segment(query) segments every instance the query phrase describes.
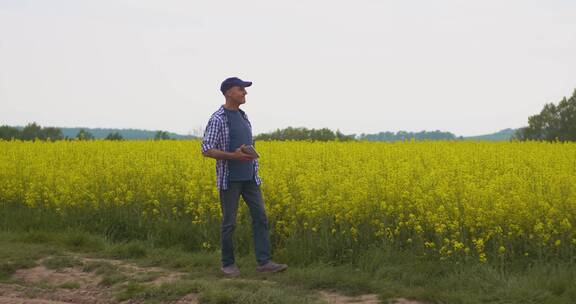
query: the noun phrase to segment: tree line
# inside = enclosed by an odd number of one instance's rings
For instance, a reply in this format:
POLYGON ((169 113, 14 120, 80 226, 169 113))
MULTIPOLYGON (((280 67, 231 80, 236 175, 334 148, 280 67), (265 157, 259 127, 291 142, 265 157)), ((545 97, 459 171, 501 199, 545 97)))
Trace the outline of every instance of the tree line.
POLYGON ((415 132, 399 131, 395 133, 393 132, 380 132, 376 134, 367 134, 361 133, 357 138, 358 140, 377 141, 398 141, 413 140, 452 140, 463 139, 463 136, 458 137, 450 132, 444 132, 437 130, 435 131, 425 131, 415 132))
MULTIPOLYGON (((47 141, 70 140, 95 140, 96 138, 89 130, 83 129, 79 129, 75 136, 72 137, 63 135, 61 128, 53 127, 42 127, 35 122, 31 122, 22 128, 13 127, 6 125, 0 126, 0 139, 5 140, 16 140, 33 141, 38 140, 47 141)), ((113 132, 109 132, 107 136, 103 138, 104 140, 119 141, 125 140, 118 130, 113 132)), ((167 140, 172 139, 167 131, 156 131, 154 138, 154 140, 167 140)))
POLYGON ((395 132, 382 132, 375 134, 365 134, 355 135, 357 134, 346 135, 342 134, 339 130, 333 131, 327 128, 317 129, 309 129, 302 127, 296 128, 292 127, 288 127, 284 129, 277 129, 275 132, 259 134, 253 139, 258 140, 276 140, 280 141, 289 140, 329 141, 356 141, 360 140, 375 141, 401 141, 414 139, 417 140, 452 140, 463 139, 462 136, 458 137, 449 132, 442 132, 438 130, 430 132, 429 131, 413 132, 401 131, 395 132))
MULTIPOLYGON (((570 98, 564 97, 557 105, 552 103, 546 104, 539 114, 532 115, 528 119, 528 125, 515 131, 510 139, 523 141, 530 140, 557 141, 576 141, 576 89, 570 98)), ((375 134, 345 135, 338 130, 334 132, 328 128, 310 129, 303 127, 287 127, 273 132, 260 134, 254 137, 255 140, 281 140, 336 141, 351 141, 360 140, 379 141, 420 140, 463 140, 462 136, 457 137, 449 132, 433 131, 409 132, 403 131, 395 132, 382 132, 375 134)), ((0 139, 7 140, 94 140, 95 136, 88 130, 80 129, 74 137, 63 136, 61 129, 56 127, 42 127, 35 122, 27 124, 24 128, 18 128, 5 125, 0 126, 0 139)), ((154 140, 164 140, 173 139, 167 131, 155 131, 154 140)), ((118 131, 108 133, 104 140, 125 140, 118 131)))
POLYGON ((557 105, 550 103, 545 104, 540 113, 533 115, 528 118, 528 126, 521 128, 514 134, 513 139, 520 140, 532 140, 555 141, 576 141, 576 88, 570 98, 564 97, 557 105))
POLYGON ((277 140, 281 141, 290 140, 299 140, 322 141, 351 141, 355 140, 355 135, 345 135, 338 130, 335 132, 327 128, 317 129, 309 129, 302 127, 288 127, 284 129, 277 129, 276 131, 269 133, 263 133, 258 135, 254 137, 254 140, 277 140))

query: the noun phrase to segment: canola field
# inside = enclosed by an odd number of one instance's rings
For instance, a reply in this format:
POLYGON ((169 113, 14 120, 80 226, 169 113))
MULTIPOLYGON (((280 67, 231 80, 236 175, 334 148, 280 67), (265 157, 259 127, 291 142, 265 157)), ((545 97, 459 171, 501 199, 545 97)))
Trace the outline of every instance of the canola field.
MULTIPOLYGON (((461 261, 470 260, 484 263, 523 260, 576 260, 576 143, 508 142, 375 142, 257 142, 256 147, 260 154, 260 173, 263 193, 269 219, 273 253, 279 257, 345 262, 367 249, 390 248, 407 251, 434 259, 461 261)), ((220 205, 215 182, 215 160, 201 156, 199 141, 112 141, 43 142, 0 141, 0 229, 54 230, 59 229, 75 229, 104 234, 113 239, 152 239, 162 245, 183 247, 192 250, 219 250, 220 205)), ((237 250, 249 254, 252 245, 250 218, 245 204, 241 202, 235 236, 237 250)))

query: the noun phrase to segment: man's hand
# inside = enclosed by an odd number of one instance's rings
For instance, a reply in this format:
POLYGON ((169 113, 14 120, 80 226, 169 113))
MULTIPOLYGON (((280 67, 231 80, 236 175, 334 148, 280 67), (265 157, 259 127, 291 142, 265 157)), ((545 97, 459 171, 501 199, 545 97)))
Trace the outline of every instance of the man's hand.
POLYGON ((234 159, 237 160, 246 161, 250 161, 256 159, 252 155, 242 152, 242 148, 246 145, 243 144, 242 146, 235 150, 234 155, 234 159))
POLYGON ((233 160, 250 161, 256 159, 252 155, 245 153, 241 150, 245 145, 240 146, 235 152, 227 152, 215 149, 210 149, 204 152, 203 154, 204 156, 222 160, 233 160))

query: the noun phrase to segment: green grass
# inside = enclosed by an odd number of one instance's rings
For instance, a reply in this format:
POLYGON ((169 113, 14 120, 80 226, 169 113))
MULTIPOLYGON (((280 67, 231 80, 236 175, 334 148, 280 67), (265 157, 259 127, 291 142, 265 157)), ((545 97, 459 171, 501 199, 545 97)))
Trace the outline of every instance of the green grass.
POLYGON ((16 270, 37 266, 36 261, 41 258, 52 254, 56 254, 60 251, 53 246, 44 243, 36 244, 17 242, 13 239, 19 239, 19 235, 11 234, 13 233, 0 232, 0 281, 7 281, 16 270))
POLYGON ((128 277, 127 275, 117 272, 119 273, 115 273, 104 275, 100 282, 99 281, 98 285, 108 287, 112 286, 121 282, 127 281, 128 277))
POLYGON ((132 241, 134 242, 127 242, 117 243, 113 244, 105 250, 107 257, 119 259, 131 259, 142 258, 147 255, 147 246, 142 242, 132 241))
POLYGON ((98 275, 105 275, 112 274, 118 272, 118 266, 112 264, 112 263, 105 261, 89 261, 85 263, 84 262, 83 269, 81 269, 85 272, 93 272, 97 274, 98 275))
POLYGON ((49 257, 42 261, 42 265, 49 269, 53 269, 56 270, 65 268, 70 267, 78 266, 82 265, 82 262, 77 259, 77 258, 69 256, 51 256, 53 257, 49 257))
POLYGON ((80 232, 0 232, 0 280, 9 281, 10 275, 18 269, 32 267, 42 258, 46 267, 55 269, 79 265, 74 255, 106 259, 119 259, 135 263, 142 267, 154 266, 187 273, 183 280, 152 286, 147 283, 160 275, 154 272, 144 273, 130 277, 112 263, 100 260, 84 262, 82 270, 102 276, 101 286, 113 286, 119 300, 132 299, 149 303, 159 303, 173 301, 189 293, 198 293, 202 303, 319 303, 315 291, 322 288, 350 295, 377 293, 384 304, 386 299, 401 297, 423 300, 433 303, 576 303, 576 265, 569 263, 553 262, 511 266, 504 269, 474 262, 461 263, 445 262, 414 256, 409 252, 402 252, 373 248, 358 256, 354 262, 337 266, 319 262, 301 266, 291 265, 286 272, 278 274, 262 274, 255 271, 256 264, 252 254, 236 257, 242 273, 239 279, 224 279, 219 272, 219 252, 191 252, 183 248, 164 248, 154 243, 140 240, 115 242, 102 237, 80 232))
POLYGON ((155 281, 154 280, 162 276, 162 272, 150 271, 148 272, 146 272, 135 275, 132 279, 133 282, 139 282, 139 283, 155 281))
POLYGON ((240 304, 261 303, 279 304, 284 303, 322 303, 317 297, 313 296, 311 292, 293 287, 287 286, 278 286, 278 284, 266 284, 256 281, 243 281, 207 279, 196 279, 192 280, 183 280, 173 283, 167 283, 151 287, 147 285, 135 283, 130 283, 123 292, 117 296, 117 300, 124 301, 129 299, 146 301, 149 303, 159 303, 165 301, 174 301, 190 293, 199 293, 201 303, 206 303, 231 304, 236 303, 240 304))
POLYGON ((150 287, 149 285, 139 284, 141 283, 130 282, 122 292, 117 295, 117 300, 122 301, 131 299, 135 300, 160 301, 172 301, 177 300, 186 294, 194 292, 195 293, 200 292, 201 289, 195 281, 182 281, 179 282, 150 287))
POLYGON ((59 288, 70 289, 76 289, 80 288, 80 284, 76 282, 66 282, 64 283, 63 283, 58 286, 59 288))
POLYGON ((84 263, 82 270, 85 272, 92 272, 102 277, 98 285, 106 287, 109 287, 124 281, 128 280, 128 276, 121 271, 118 266, 106 261, 89 261, 84 263))

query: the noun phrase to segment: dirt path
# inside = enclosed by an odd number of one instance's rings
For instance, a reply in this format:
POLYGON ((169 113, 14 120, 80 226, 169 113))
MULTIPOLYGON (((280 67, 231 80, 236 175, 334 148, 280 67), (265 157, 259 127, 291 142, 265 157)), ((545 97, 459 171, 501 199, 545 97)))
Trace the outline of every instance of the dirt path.
MULTIPOLYGON (((157 285, 178 280, 186 274, 168 271, 158 267, 148 267, 144 268, 117 260, 78 258, 81 264, 71 267, 64 267, 57 269, 50 269, 44 266, 38 266, 31 268, 17 270, 12 276, 13 284, 0 284, 0 304, 7 303, 28 303, 51 304, 71 303, 78 304, 94 304, 117 303, 113 295, 114 288, 107 286, 103 275, 98 273, 98 267, 105 267, 116 271, 127 278, 133 278, 144 277, 146 284, 157 285), (86 265, 92 265, 96 270, 85 269, 86 265)), ((187 295, 182 303, 197 303, 197 295, 187 295)), ((40 259, 37 264, 41 265, 45 259, 40 259)), ((122 303, 132 303, 130 300, 122 303)))
POLYGON ((66 302, 56 301, 37 299, 16 298, 12 297, 6 297, 0 296, 0 304, 72 304, 74 303, 66 302))
MULTIPOLYGON (((89 304, 122 303, 128 304, 139 303, 141 301, 129 300, 120 303, 114 296, 115 287, 124 283, 106 285, 106 279, 101 272, 103 268, 114 271, 125 278, 138 279, 142 284, 157 285, 176 281, 182 279, 186 274, 167 270, 157 267, 141 267, 122 261, 103 259, 80 258, 76 257, 78 264, 70 267, 60 267, 56 269, 50 269, 44 266, 38 266, 31 268, 18 270, 12 276, 10 284, 0 283, 0 304, 16 303, 37 304, 89 304)), ((373 304, 380 303, 376 294, 368 294, 352 297, 329 291, 319 291, 319 297, 329 304, 373 304)), ((186 303, 195 304, 200 302, 197 294, 189 294, 172 303, 182 304, 186 303)), ((425 303, 400 299, 396 299, 389 303, 404 304, 423 304, 425 303)), ((45 259, 38 261, 38 265, 42 265, 45 259)))

